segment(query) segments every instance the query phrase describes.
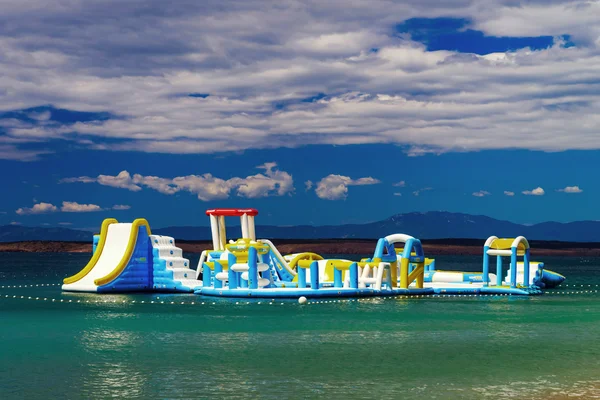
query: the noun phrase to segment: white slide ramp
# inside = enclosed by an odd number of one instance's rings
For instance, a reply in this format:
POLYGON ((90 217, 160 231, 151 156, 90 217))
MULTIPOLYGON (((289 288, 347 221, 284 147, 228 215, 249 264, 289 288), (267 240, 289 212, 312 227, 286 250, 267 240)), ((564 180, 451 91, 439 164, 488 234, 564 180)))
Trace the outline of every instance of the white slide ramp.
POLYGON ((98 287, 94 282, 96 279, 104 277, 109 274, 115 269, 122 259, 127 249, 133 223, 113 223, 108 226, 104 247, 101 250, 100 256, 93 267, 87 274, 77 281, 62 286, 62 290, 69 291, 96 292, 98 287))

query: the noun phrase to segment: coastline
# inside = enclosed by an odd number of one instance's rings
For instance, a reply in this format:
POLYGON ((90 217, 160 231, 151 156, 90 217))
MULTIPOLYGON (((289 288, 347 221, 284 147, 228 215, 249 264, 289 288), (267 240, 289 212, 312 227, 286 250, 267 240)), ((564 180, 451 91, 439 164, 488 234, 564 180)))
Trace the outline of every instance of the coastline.
MULTIPOLYGON (((272 239, 281 253, 285 254, 309 251, 321 254, 371 254, 375 248, 376 240, 370 239, 310 239, 305 240, 289 239, 272 239)), ((92 244, 87 242, 38 241, 0 242, 0 252, 57 253, 92 253, 92 244)), ((600 243, 551 242, 543 241, 530 241, 532 256, 600 256, 600 243)), ((477 239, 431 239, 422 241, 426 256, 434 257, 438 255, 482 255, 482 240, 477 239)), ((184 252, 193 253, 199 253, 212 247, 211 241, 193 241, 179 240, 175 242, 184 252)))

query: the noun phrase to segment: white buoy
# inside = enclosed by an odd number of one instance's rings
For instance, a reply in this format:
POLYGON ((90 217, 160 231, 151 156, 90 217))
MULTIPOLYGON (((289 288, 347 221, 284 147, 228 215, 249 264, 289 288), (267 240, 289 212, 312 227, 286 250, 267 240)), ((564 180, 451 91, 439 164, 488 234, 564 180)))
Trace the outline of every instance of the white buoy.
POLYGON ((302 296, 298 299, 298 303, 301 304, 305 304, 307 302, 307 298, 303 296, 302 296))

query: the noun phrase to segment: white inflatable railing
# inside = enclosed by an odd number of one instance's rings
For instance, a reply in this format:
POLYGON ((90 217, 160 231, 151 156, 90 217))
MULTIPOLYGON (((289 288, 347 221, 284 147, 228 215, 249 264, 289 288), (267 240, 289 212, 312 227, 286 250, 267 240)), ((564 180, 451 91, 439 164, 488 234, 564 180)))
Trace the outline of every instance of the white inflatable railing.
MULTIPOLYGON (((381 290, 383 282, 383 276, 386 269, 391 273, 390 269, 391 265, 389 263, 381 262, 376 265, 367 264, 363 267, 358 266, 359 288, 366 288, 368 284, 369 286, 376 290, 381 290)), ((350 274, 347 272, 344 281, 344 288, 350 288, 350 274)), ((390 286, 391 286, 391 281, 389 282, 390 286)))
POLYGON ((207 250, 204 250, 201 254, 197 267, 196 272, 196 279, 199 279, 200 273, 204 272, 203 271, 203 265, 206 259, 208 252, 207 250))
MULTIPOLYGON (((249 271, 250 267, 248 263, 236 263, 231 266, 231 269, 236 272, 241 272, 241 278, 247 281, 249 280, 249 271)), ((258 279, 258 287, 264 287, 270 283, 270 279, 262 278, 259 274, 258 279)), ((257 263, 257 268, 258 274, 268 270, 269 266, 264 263, 257 263)))

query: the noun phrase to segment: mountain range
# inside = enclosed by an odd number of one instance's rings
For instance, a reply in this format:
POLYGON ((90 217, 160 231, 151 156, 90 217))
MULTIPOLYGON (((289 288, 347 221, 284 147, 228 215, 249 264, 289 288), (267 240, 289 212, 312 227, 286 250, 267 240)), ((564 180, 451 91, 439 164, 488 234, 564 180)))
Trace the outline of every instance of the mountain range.
MULTIPOLYGON (((414 212, 395 215, 381 221, 362 224, 315 226, 306 225, 284 226, 260 225, 256 227, 258 237, 263 238, 290 239, 341 239, 345 238, 366 239, 378 238, 394 233, 406 233, 418 238, 425 239, 459 238, 484 239, 491 235, 502 237, 513 237, 521 235, 533 240, 545 240, 575 242, 600 242, 600 221, 580 221, 567 223, 547 222, 531 225, 524 225, 480 215, 436 211, 434 212, 414 212)), ((0 226, 0 242, 31 241, 47 240, 58 241, 90 241, 92 233, 87 231, 66 228, 32 227, 13 225, 0 226)), ((210 226, 173 226, 164 228, 152 229, 153 233, 171 236, 181 240, 211 240, 210 226)), ((240 226, 229 226, 227 233, 229 238, 240 237, 240 226)))

